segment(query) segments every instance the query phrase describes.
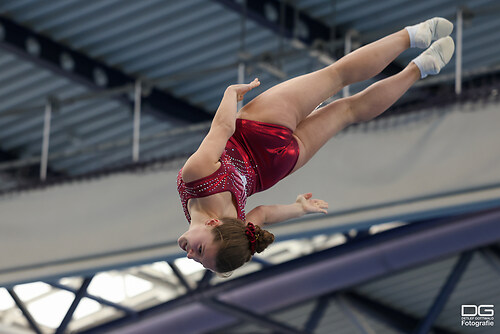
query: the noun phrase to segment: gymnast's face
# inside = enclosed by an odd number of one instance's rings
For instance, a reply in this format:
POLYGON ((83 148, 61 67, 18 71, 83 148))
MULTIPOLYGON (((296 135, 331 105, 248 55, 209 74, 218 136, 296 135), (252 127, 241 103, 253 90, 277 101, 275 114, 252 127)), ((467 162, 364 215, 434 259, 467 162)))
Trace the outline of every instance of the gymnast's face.
POLYGON ((181 248, 182 249, 187 252, 187 257, 201 263, 206 268, 212 271, 215 271, 215 261, 218 249, 218 245, 214 242, 213 231, 212 233, 214 227, 220 224, 219 220, 212 219, 200 224, 194 224, 192 222, 187 232, 186 232, 178 239, 178 243, 181 248))

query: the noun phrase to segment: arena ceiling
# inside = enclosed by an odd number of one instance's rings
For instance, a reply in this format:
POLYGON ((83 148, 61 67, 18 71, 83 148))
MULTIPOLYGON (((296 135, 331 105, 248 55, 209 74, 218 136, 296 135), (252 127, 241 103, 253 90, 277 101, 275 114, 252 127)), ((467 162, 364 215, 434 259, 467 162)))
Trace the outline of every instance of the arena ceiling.
MULTIPOLYGON (((394 31, 434 16, 442 16, 457 22, 457 11, 461 9, 463 24, 462 70, 465 90, 470 90, 496 73, 500 57, 498 36, 500 6, 495 0, 463 1, 337 0, 251 1, 245 6, 243 1, 230 0, 146 1, 110 0, 95 1, 71 0, 2 0, 0 4, 0 95, 2 99, 0 110, 0 135, 2 190, 39 180, 45 115, 49 101, 52 108, 47 155, 48 179, 79 175, 129 164, 188 155, 197 147, 227 85, 259 76, 262 83, 259 92, 284 80, 322 67, 344 55, 347 36, 351 36, 351 48, 356 48, 394 31), (141 81, 140 154, 132 159, 135 86, 141 81)), ((424 101, 437 94, 444 95, 454 90, 455 56, 440 76, 423 81, 402 98, 401 104, 409 105, 424 101)), ((404 53, 378 77, 384 77, 402 69, 418 52, 411 50, 404 53)), ((369 82, 351 87, 352 94, 366 86, 369 82)))
MULTIPOLYGON (((415 111, 424 104, 456 102, 498 92, 487 88, 498 79, 500 61, 499 25, 500 6, 496 0, 427 0, 417 1, 395 0, 251 0, 246 3, 236 0, 157 0, 143 1, 121 0, 1 0, 0 8, 0 192, 39 184, 43 136, 47 110, 51 109, 50 138, 48 142, 47 183, 183 157, 194 151, 201 141, 226 85, 259 76, 263 90, 291 77, 322 67, 345 54, 346 36, 351 36, 352 48, 357 48, 405 26, 436 16, 443 16, 457 23, 457 15, 463 18, 462 72, 463 78, 462 95, 455 95, 455 56, 440 76, 426 79, 414 87, 391 112, 415 111), (138 159, 133 160, 134 114, 138 93, 141 97, 140 149, 138 159)), ((454 218, 443 222, 425 221, 377 237, 388 242, 414 241, 410 232, 426 233, 447 224, 454 233, 439 235, 431 248, 421 244, 431 255, 420 262, 404 263, 380 276, 368 274, 353 287, 352 276, 346 276, 351 283, 304 297, 300 302, 271 308, 268 315, 246 314, 204 297, 233 293, 232 287, 252 284, 253 277, 238 277, 224 286, 208 285, 214 278, 199 270, 192 273, 170 271, 166 277, 162 268, 131 268, 128 273, 155 282, 154 294, 171 296, 172 290, 179 299, 149 308, 149 302, 127 299, 139 312, 111 305, 117 312, 98 316, 102 324, 118 318, 116 322, 98 328, 84 320, 76 323, 78 330, 124 331, 138 319, 151 326, 161 312, 169 325, 175 326, 175 310, 194 306, 201 301, 205 307, 220 310, 210 333, 372 333, 406 333, 418 326, 425 332, 425 322, 438 314, 439 298, 451 299, 431 328, 433 333, 461 333, 454 307, 467 290, 471 296, 498 298, 499 246, 489 239, 496 230, 490 225, 469 240, 466 230, 454 230, 458 220, 454 218), (459 246, 452 237, 470 241, 459 246), (452 284, 462 276, 458 288, 452 284), (443 249, 453 243, 453 251, 443 249)), ((352 252, 375 251, 378 240, 366 235, 350 240, 347 231, 339 235, 322 236, 324 245, 314 239, 302 241, 313 249, 309 258, 279 265, 284 246, 250 270, 265 284, 300 269, 301 264, 325 261, 319 251, 342 256, 342 249, 326 249, 336 245, 332 240, 342 236, 344 248, 352 252)), ((418 52, 409 49, 375 79, 390 75, 403 68, 418 52)), ((87 281, 78 279, 66 283, 75 294, 87 281)), ((352 86, 351 93, 361 90, 373 81, 352 86)), ((466 225, 483 216, 472 215, 461 220, 466 225)), ((54 289, 62 288, 62 283, 51 282, 54 289)))

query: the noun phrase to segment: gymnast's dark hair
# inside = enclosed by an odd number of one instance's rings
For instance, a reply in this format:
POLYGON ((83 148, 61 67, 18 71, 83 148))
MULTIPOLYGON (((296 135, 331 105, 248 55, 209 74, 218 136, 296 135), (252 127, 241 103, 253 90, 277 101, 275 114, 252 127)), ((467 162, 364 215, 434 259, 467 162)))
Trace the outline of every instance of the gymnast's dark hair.
POLYGON ((259 253, 265 250, 274 240, 273 234, 252 224, 247 225, 242 220, 234 218, 222 218, 219 226, 214 227, 213 231, 214 235, 214 242, 219 244, 219 250, 216 256, 216 265, 215 270, 219 273, 229 273, 241 266, 252 258, 253 252, 259 253), (251 242, 248 235, 248 230, 250 226, 255 237, 251 242))

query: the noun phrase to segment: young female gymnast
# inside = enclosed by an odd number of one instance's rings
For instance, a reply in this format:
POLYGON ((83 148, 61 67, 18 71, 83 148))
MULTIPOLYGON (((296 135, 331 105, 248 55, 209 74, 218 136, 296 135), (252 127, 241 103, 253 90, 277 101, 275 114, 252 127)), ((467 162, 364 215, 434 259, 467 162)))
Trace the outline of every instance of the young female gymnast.
POLYGON ((219 273, 227 273, 239 267, 249 260, 254 253, 263 251, 275 239, 272 234, 260 227, 311 213, 320 212, 326 213, 329 204, 321 200, 313 199, 311 193, 299 195, 295 203, 288 205, 266 205, 256 207, 245 216, 245 203, 248 196, 267 189, 306 164, 311 158, 330 138, 350 124, 371 120, 382 113, 396 101, 419 79, 431 74, 437 74, 450 60, 454 51, 454 43, 450 35, 454 24, 442 18, 434 18, 406 28, 356 50, 321 70, 286 81, 264 92, 247 104, 237 114, 237 102, 242 100, 245 94, 261 84, 257 79, 248 84, 231 85, 226 90, 208 133, 195 153, 188 159, 178 175, 177 184, 186 218, 190 222, 189 229, 178 240, 179 246, 187 253, 187 257, 201 263, 206 268, 219 273), (374 84, 358 94, 337 100, 321 108, 314 110, 318 105, 347 85, 373 77, 380 72, 402 52, 410 47, 428 48, 399 73, 374 84), (438 40, 430 46, 432 40, 438 40))

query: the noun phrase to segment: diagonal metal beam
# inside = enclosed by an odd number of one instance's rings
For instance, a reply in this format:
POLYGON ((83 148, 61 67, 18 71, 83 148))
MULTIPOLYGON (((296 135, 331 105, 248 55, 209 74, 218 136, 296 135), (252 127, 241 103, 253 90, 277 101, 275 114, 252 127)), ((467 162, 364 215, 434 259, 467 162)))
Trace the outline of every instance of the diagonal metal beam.
POLYGON ((307 321, 304 327, 305 330, 309 332, 314 332, 323 318, 326 311, 329 305, 330 301, 329 302, 330 296, 323 296, 318 299, 314 308, 311 312, 307 321))
POLYGON ((214 274, 209 270, 205 270, 203 277, 199 281, 196 289, 199 290, 205 289, 206 288, 210 286, 210 281, 214 274))
POLYGON ((73 315, 81 300, 85 295, 87 291, 87 289, 91 282, 93 278, 93 276, 84 279, 81 286, 75 295, 75 298, 73 302, 67 312, 59 327, 56 331, 55 334, 61 334, 65 332, 67 327, 73 316, 73 315))
POLYGON ((255 313, 251 310, 242 308, 236 305, 223 302, 215 298, 203 300, 204 304, 222 313, 231 315, 241 320, 261 326, 270 329, 277 333, 284 334, 310 334, 308 332, 291 327, 283 323, 274 320, 264 315, 255 313))
MULTIPOLYGON (((131 308, 123 306, 100 297, 95 296, 86 292, 85 292, 83 296, 84 297, 88 298, 97 302, 103 305, 112 307, 118 310, 122 311, 126 314, 133 317, 137 315, 137 312, 131 308)), ((75 294, 75 296, 78 292, 78 290, 69 287, 59 283, 55 282, 46 282, 46 284, 48 284, 58 289, 64 290, 75 294)))
POLYGON ((12 288, 8 288, 10 289, 7 289, 8 293, 10 294, 17 306, 21 311, 28 322, 33 331, 38 334, 42 334, 42 332, 37 323, 29 311, 24 303, 18 296, 12 288))
POLYGON ((335 299, 339 305, 342 311, 357 329, 360 334, 376 334, 372 328, 364 320, 351 306, 350 302, 341 293, 336 295, 335 299))
POLYGON ((192 292, 193 290, 183 274, 182 273, 178 267, 174 262, 167 262, 168 264, 171 268, 174 274, 178 279, 181 284, 185 287, 187 292, 192 292))
POLYGON ((473 251, 467 251, 461 255, 456 264, 450 273, 446 281, 438 295, 434 301, 425 318, 420 323, 414 332, 417 334, 425 334, 429 332, 433 324, 441 312, 453 291, 466 269, 471 260, 473 255, 473 251))
MULTIPOLYGON (((84 85, 95 91, 123 86, 135 83, 135 78, 87 55, 55 41, 12 20, 0 15, 0 24, 4 32, 4 37, 0 41, 0 47, 59 75, 84 85), (27 52, 26 44, 28 40, 36 41, 39 46, 39 54, 27 52), (62 60, 65 56, 73 59, 74 67, 70 70, 64 69, 62 60), (95 78, 97 73, 103 74, 107 79, 105 84, 99 84, 95 78)), ((160 115, 195 123, 212 119, 211 115, 204 110, 177 98, 163 90, 152 88, 151 93, 143 101, 144 105, 152 106, 155 110, 160 111, 160 115)), ((130 103, 129 98, 121 97, 120 100, 126 104, 130 103)))
POLYGON ((170 289, 178 289, 178 284, 174 283, 169 279, 165 278, 161 278, 142 269, 140 269, 140 270, 132 272, 132 275, 137 277, 151 282, 155 284, 156 285, 164 287, 170 289))
MULTIPOLYGON (((352 305, 365 313, 374 319, 397 331, 405 333, 409 333, 418 325, 419 319, 394 308, 380 303, 360 294, 354 291, 343 292, 343 296, 352 305)), ((432 332, 436 334, 453 334, 453 332, 438 326, 432 326, 432 332)))

